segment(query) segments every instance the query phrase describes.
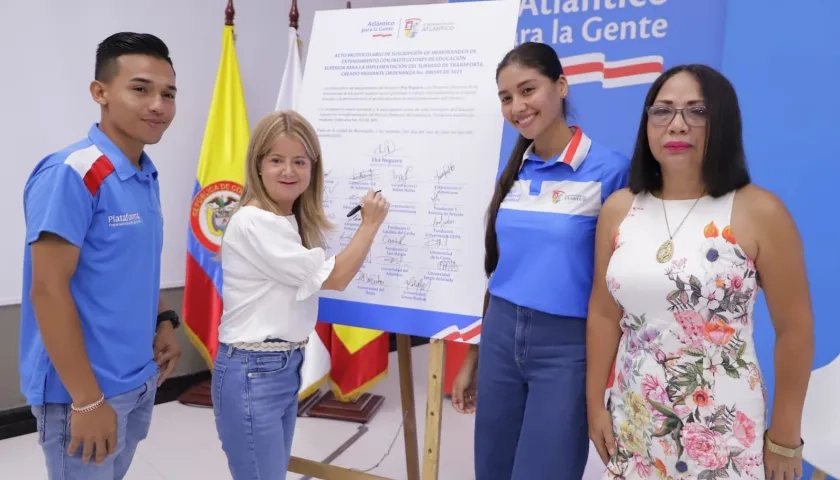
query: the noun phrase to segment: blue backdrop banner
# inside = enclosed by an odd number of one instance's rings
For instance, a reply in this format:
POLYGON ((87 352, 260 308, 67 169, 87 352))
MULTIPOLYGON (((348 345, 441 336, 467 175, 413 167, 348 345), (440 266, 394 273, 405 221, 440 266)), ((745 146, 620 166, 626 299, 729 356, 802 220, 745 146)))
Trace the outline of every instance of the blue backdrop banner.
MULTIPOLYGON (((840 14, 840 3, 820 0, 800 0, 794 5, 785 2, 760 0, 732 0, 728 7, 722 65, 723 72, 735 84, 743 114, 745 144, 753 182, 773 192, 783 200, 798 225, 804 247, 815 322, 816 345, 813 369, 829 369, 812 377, 803 416, 802 433, 806 443, 804 458, 836 477, 840 477, 840 417, 831 413, 840 394, 840 323, 837 318, 835 283, 840 269, 837 241, 840 236, 837 208, 837 186, 840 179, 840 166, 832 139, 837 137, 837 113, 840 109, 840 98, 836 94, 836 80, 840 75, 840 30, 835 26, 840 14)), ((773 405, 776 377, 774 351, 776 337, 764 296, 756 302, 756 349, 769 394, 770 409, 773 405)), ((807 466, 803 480, 811 478, 811 468, 807 466)))
MULTIPOLYGON (((626 154, 631 154, 645 94, 652 82, 663 70, 682 63, 704 63, 720 69, 727 2, 723 0, 684 1, 663 0, 522 0, 516 42, 536 41, 551 44, 558 53, 570 84, 570 122, 579 125, 593 140, 626 154)), ((516 130, 506 124, 500 161, 505 162, 516 138, 516 130)), ((462 0, 449 0, 456 4, 462 0)))

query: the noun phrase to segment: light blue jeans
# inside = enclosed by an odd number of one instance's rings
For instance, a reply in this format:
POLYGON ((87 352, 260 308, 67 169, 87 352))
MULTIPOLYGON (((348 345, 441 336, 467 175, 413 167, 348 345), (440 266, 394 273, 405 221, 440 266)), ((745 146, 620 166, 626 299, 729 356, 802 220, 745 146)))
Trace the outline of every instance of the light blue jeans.
POLYGON ((286 478, 297 416, 299 387, 301 383, 300 370, 303 360, 303 349, 286 352, 255 352, 237 349, 221 343, 214 363, 211 390, 217 431, 234 480, 280 480, 286 478))
POLYGON ((120 480, 124 478, 132 461, 138 444, 147 437, 151 422, 159 371, 143 385, 129 392, 107 399, 107 403, 112 407, 117 417, 118 439, 116 453, 107 457, 102 465, 97 465, 93 458, 87 463, 81 462, 81 448, 71 457, 67 452, 71 440, 70 429, 70 409, 68 404, 55 404, 37 405, 30 407, 37 422, 38 439, 45 456, 49 480, 120 480))

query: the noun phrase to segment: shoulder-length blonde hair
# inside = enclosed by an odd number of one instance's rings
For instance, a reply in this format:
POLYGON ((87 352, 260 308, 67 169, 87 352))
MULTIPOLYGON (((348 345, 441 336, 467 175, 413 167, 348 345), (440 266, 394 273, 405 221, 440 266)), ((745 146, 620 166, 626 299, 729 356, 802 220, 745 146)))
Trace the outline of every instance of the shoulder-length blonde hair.
POLYGON ((261 119, 254 130, 250 139, 246 155, 246 179, 243 192, 238 207, 246 205, 254 200, 263 208, 278 215, 282 215, 268 195, 259 172, 260 165, 264 157, 269 154, 276 139, 282 136, 286 136, 296 139, 303 145, 311 165, 311 178, 307 189, 293 202, 292 211, 296 218, 303 245, 308 248, 325 246, 325 234, 333 229, 325 214, 323 207, 324 172, 322 164, 322 155, 320 143, 314 128, 303 116, 293 111, 281 111, 270 113, 261 119))

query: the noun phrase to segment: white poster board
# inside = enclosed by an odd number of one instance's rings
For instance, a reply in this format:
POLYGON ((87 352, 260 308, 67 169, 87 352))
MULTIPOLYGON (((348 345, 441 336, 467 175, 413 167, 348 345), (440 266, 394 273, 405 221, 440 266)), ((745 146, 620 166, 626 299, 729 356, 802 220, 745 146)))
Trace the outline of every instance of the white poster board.
POLYGON ((336 229, 328 239, 327 254, 337 254, 351 239, 362 217, 346 215, 369 189, 381 190, 392 206, 361 272, 344 292, 323 292, 318 320, 399 333, 472 342, 477 342, 486 283, 483 265, 486 210, 494 190, 503 126, 495 79, 496 65, 513 46, 519 9, 517 1, 482 2, 325 11, 316 12, 298 110, 317 128, 322 146, 326 183, 324 208, 336 229))

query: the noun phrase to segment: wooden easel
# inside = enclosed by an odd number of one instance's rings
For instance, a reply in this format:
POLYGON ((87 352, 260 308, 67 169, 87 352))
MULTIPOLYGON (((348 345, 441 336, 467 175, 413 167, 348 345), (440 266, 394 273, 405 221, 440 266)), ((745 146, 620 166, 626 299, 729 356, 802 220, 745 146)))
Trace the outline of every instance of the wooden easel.
MULTIPOLYGON (((399 334, 397 338, 397 345, 401 402, 404 421, 403 427, 407 476, 407 480, 437 480, 439 471, 440 434, 441 428, 441 413, 443 398, 443 376, 445 356, 445 340, 430 339, 430 348, 425 435, 422 469, 422 478, 418 453, 418 445, 410 336, 399 334)), ((391 480, 385 477, 335 466, 293 456, 290 461, 289 472, 326 480, 391 480)))

